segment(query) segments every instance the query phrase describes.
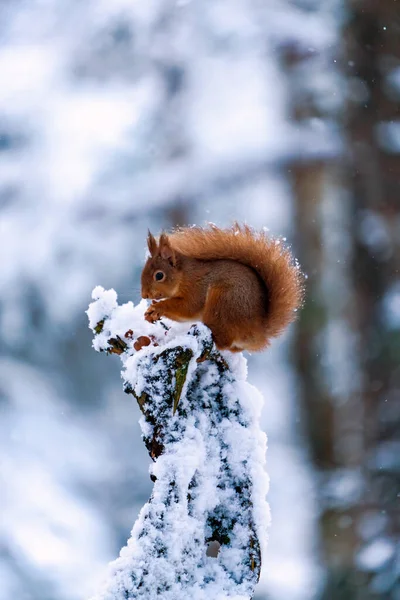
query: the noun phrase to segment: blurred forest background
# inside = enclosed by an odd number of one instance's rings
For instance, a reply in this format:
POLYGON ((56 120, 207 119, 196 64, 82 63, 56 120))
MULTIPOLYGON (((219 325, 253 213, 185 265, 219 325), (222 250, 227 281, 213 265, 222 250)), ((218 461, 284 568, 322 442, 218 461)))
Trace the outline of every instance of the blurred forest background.
POLYGON ((57 0, 0 0, 0 600, 76 600, 88 597, 127 538, 138 511, 150 494, 149 459, 140 439, 137 406, 122 392, 118 361, 93 353, 85 312, 93 286, 115 287, 121 301, 138 300, 146 230, 209 221, 226 226, 236 219, 287 237, 307 274, 307 301, 298 323, 265 354, 249 357, 250 379, 265 396, 263 426, 269 437, 268 465, 273 523, 257 600, 400 600, 400 0, 57 0))

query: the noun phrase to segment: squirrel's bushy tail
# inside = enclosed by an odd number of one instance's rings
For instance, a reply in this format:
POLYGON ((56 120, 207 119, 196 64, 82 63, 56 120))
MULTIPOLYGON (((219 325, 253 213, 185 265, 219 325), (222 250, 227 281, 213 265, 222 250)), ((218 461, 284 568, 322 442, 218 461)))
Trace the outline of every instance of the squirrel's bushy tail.
POLYGON ((232 228, 224 229, 211 225, 206 228, 194 227, 177 229, 169 237, 172 247, 178 252, 186 256, 202 260, 230 259, 246 265, 256 271, 264 283, 267 290, 268 302, 265 329, 266 338, 277 337, 296 316, 296 311, 302 303, 304 295, 304 278, 299 265, 293 258, 289 249, 282 244, 281 240, 268 237, 266 233, 255 231, 246 225, 242 226, 235 224, 232 228))

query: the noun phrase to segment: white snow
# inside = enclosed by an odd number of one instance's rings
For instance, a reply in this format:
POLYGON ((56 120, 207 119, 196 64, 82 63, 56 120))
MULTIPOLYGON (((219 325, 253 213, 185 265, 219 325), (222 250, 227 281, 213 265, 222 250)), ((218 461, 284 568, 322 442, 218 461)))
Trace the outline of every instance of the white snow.
MULTIPOLYGON (((94 483, 102 479, 104 470, 109 468, 110 461, 98 438, 94 438, 90 428, 85 428, 65 401, 60 398, 54 403, 56 392, 52 384, 44 379, 40 372, 14 360, 0 361, 0 378, 6 392, 3 401, 0 435, 3 449, 0 467, 0 536, 4 547, 12 548, 26 568, 37 577, 47 577, 48 587, 56 586, 59 580, 64 581, 62 598, 77 598, 83 593, 88 593, 98 581, 101 568, 108 556, 107 549, 111 532, 100 511, 88 500, 75 493, 76 479, 94 483)), ((23 592, 17 595, 16 590, 21 589, 17 571, 7 580, 6 573, 8 562, 4 561, 4 565, 0 570, 0 599, 23 597, 23 592)))
POLYGON ((389 122, 381 122, 377 127, 376 136, 377 134, 378 141, 382 148, 387 152, 391 154, 396 154, 400 153, 400 120, 394 120, 389 122))
POLYGON ((324 494, 329 505, 335 507, 341 508, 353 505, 360 499, 365 490, 365 483, 363 475, 358 468, 348 468, 336 469, 334 473, 330 474, 324 489, 324 494))
POLYGON ((389 288, 383 300, 383 309, 384 319, 391 330, 400 329, 400 280, 395 279, 392 284, 389 288))
POLYGON ((368 210, 362 212, 359 227, 359 235, 362 242, 373 251, 379 253, 380 256, 385 256, 389 252, 390 246, 390 234, 387 229, 387 224, 383 218, 379 214, 368 210))
POLYGON ((387 76, 387 80, 386 85, 388 91, 392 99, 396 100, 400 98, 400 67, 395 67, 397 68, 392 69, 387 76))
POLYGON ((357 556, 357 564, 360 569, 366 571, 377 571, 383 567, 393 556, 395 552, 396 546, 392 540, 382 537, 375 540, 361 550, 357 556))

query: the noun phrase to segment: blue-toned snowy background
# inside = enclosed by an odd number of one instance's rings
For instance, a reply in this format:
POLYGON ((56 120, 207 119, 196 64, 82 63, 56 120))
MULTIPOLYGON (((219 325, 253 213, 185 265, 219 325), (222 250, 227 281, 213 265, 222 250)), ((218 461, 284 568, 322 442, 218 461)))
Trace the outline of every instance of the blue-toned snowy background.
POLYGON ((269 436, 268 469, 271 479, 272 529, 257 600, 400 599, 400 439, 400 20, 397 0, 270 0, 0 0, 0 600, 77 600, 89 597, 104 574, 107 562, 117 556, 151 488, 148 472, 149 459, 140 439, 137 407, 122 391, 118 361, 93 352, 85 313, 93 286, 115 287, 121 302, 138 300, 147 228, 154 232, 178 224, 243 221, 288 238, 308 275, 308 300, 299 322, 266 353, 249 357, 250 379, 265 396, 263 425, 269 436))

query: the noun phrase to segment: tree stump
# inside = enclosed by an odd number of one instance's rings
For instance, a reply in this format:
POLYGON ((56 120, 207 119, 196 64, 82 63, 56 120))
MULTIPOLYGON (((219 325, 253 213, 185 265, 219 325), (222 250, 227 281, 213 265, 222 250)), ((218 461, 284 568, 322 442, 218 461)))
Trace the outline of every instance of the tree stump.
POLYGON ((118 307, 116 292, 98 287, 93 292, 94 301, 87 312, 94 335, 93 345, 96 350, 119 354, 123 364, 122 374, 125 391, 135 397, 142 413, 140 421, 144 442, 153 461, 150 472, 154 487, 150 498, 139 514, 127 546, 122 549, 119 558, 111 564, 108 576, 103 588, 92 600, 160 599, 165 600, 248 600, 252 598, 261 571, 261 546, 265 546, 267 528, 269 524, 269 508, 265 498, 269 480, 264 469, 267 436, 258 427, 262 401, 258 391, 246 382, 246 362, 242 355, 222 354, 216 350, 209 329, 200 323, 190 326, 166 321, 149 324, 143 318, 146 307, 144 300, 135 308, 131 302, 118 307))

